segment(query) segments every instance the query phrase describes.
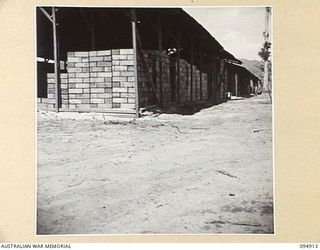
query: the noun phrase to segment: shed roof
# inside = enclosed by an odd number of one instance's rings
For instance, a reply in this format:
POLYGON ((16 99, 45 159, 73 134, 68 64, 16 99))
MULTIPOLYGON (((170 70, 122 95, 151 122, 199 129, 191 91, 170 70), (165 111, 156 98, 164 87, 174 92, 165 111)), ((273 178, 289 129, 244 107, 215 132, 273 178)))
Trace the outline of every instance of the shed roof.
MULTIPOLYGON (((173 48, 176 47, 179 32, 181 35, 181 58, 190 58, 190 49, 193 45, 195 55, 201 53, 205 56, 204 60, 212 54, 237 62, 241 62, 231 54, 223 49, 223 47, 207 30, 181 8, 131 8, 77 7, 59 7, 56 16, 59 27, 60 52, 61 60, 65 60, 68 51, 77 51, 100 50, 120 48, 130 48, 132 47, 130 10, 135 9, 138 22, 138 28, 144 49, 158 49, 158 23, 160 14, 163 30, 162 40, 163 49, 173 48), (191 46, 191 38, 195 41, 191 46)), ((52 24, 41 12, 38 7, 36 11, 37 25, 37 57, 53 58, 52 29, 52 24)), ((51 6, 43 7, 47 12, 51 13, 51 6)), ((199 63, 196 55, 195 58, 195 64, 199 63)))
POLYGON ((231 63, 227 63, 228 67, 239 72, 241 72, 248 75, 252 78, 258 81, 260 81, 260 79, 250 71, 246 68, 245 67, 238 64, 231 63))

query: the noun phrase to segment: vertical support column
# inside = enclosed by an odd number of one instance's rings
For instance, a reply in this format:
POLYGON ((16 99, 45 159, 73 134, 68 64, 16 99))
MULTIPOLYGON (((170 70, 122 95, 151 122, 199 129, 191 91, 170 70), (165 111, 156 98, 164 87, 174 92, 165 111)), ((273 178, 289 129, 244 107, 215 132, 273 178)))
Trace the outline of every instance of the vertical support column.
POLYGON ((238 73, 235 73, 235 96, 238 96, 238 73))
POLYGON ((208 64, 206 68, 206 72, 208 77, 207 86, 207 101, 211 101, 212 89, 212 57, 210 56, 208 60, 208 64))
POLYGON ((138 64, 137 59, 137 38, 136 40, 137 34, 136 19, 135 10, 132 10, 131 15, 132 13, 132 19, 131 23, 132 27, 132 36, 133 48, 134 66, 134 70, 135 88, 135 102, 136 118, 139 118, 139 98, 138 79, 138 72, 137 68, 138 64))
POLYGON ((226 63, 225 63, 224 78, 225 78, 224 83, 225 81, 225 86, 224 90, 225 88, 225 94, 224 92, 226 99, 228 99, 228 95, 227 95, 229 83, 228 73, 229 74, 228 68, 226 63))
POLYGON ((193 68, 194 60, 193 41, 193 36, 190 36, 190 56, 191 72, 191 77, 190 92, 191 92, 190 96, 191 102, 193 99, 193 76, 194 78, 193 73, 193 68))
POLYGON ((217 66, 216 67, 217 61, 216 63, 216 58, 213 54, 212 57, 212 69, 211 67, 212 75, 212 95, 211 99, 212 103, 215 103, 216 101, 216 92, 217 78, 217 74, 216 70, 217 66))
POLYGON ((158 49, 160 54, 159 59, 159 72, 160 76, 159 78, 159 82, 160 92, 159 90, 160 96, 160 105, 162 108, 163 104, 163 90, 162 73, 162 52, 163 48, 162 41, 162 24, 161 15, 161 11, 162 10, 158 11, 158 49))
POLYGON ((263 80, 264 82, 263 86, 264 84, 264 91, 267 91, 268 89, 268 80, 269 82, 268 77, 268 60, 265 60, 264 63, 264 75, 263 80))
POLYGON ((59 32, 56 14, 57 9, 54 7, 52 7, 52 11, 53 31, 53 36, 54 56, 54 64, 55 84, 55 111, 58 112, 59 112, 60 100, 60 67, 59 48, 59 32))
POLYGON ((180 45, 181 41, 181 31, 179 28, 178 32, 177 47, 177 59, 176 57, 177 63, 177 72, 176 70, 177 76, 177 102, 180 103, 180 51, 181 43, 180 45))
POLYGON ((219 72, 220 79, 219 84, 219 102, 223 102, 224 100, 224 95, 223 97, 224 91, 224 60, 221 58, 220 57, 219 64, 220 65, 219 72))
POLYGON ((203 96, 202 93, 202 83, 203 85, 202 81, 204 79, 202 79, 203 63, 203 49, 202 44, 201 42, 200 53, 200 100, 202 101, 203 96))

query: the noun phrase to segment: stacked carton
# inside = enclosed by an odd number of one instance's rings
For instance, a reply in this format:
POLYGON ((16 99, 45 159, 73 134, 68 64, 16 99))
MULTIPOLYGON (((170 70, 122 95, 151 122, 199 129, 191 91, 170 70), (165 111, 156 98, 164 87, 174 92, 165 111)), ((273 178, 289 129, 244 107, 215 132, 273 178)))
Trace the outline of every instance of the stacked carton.
POLYGON ((112 108, 133 109, 135 108, 135 91, 134 70, 134 66, 133 49, 116 49, 112 51, 112 108))
MULTIPOLYGON (((74 110, 87 110, 119 108, 122 109, 135 109, 135 91, 133 49, 119 49, 117 50, 91 51, 89 52, 68 52, 68 59, 67 73, 61 74, 61 107, 65 109, 74 110)), ((44 108, 51 109, 55 108, 55 95, 54 82, 55 84, 54 74, 49 73, 47 81, 48 83, 48 94, 47 98, 39 98, 38 101, 44 108)))
MULTIPOLYGON (((76 52, 69 52, 67 56, 67 73, 62 73, 60 81, 60 104, 62 109, 74 111, 102 111, 108 109, 114 109, 131 110, 135 109, 135 83, 134 66, 133 49, 115 49, 111 50, 76 52)), ((190 101, 203 101, 207 100, 208 82, 207 74, 199 71, 195 65, 191 65, 185 60, 179 58, 179 64, 175 58, 170 59, 168 55, 154 50, 143 51, 144 61, 141 54, 138 55, 138 78, 140 107, 156 104, 156 98, 159 102, 162 93, 162 102, 164 106, 169 105, 171 101, 183 103, 190 101), (153 86, 151 85, 150 77, 152 78, 153 86)), ((39 108, 55 109, 55 101, 54 74, 48 74, 48 94, 47 98, 38 98, 39 108)), ((224 86, 222 80, 218 85, 218 89, 216 93, 221 99, 224 95, 224 86)))
POLYGON ((207 101, 208 97, 208 77, 206 73, 201 73, 202 77, 201 75, 202 79, 202 84, 201 88, 202 86, 201 92, 202 90, 202 101, 207 101))
MULTIPOLYGON (((40 109, 47 110, 51 110, 55 109, 55 75, 54 73, 51 73, 47 74, 47 97, 45 98, 38 98, 37 103, 38 101, 38 108, 40 109)), ((65 73, 61 73, 60 76, 60 87, 61 97, 60 104, 61 102, 63 107, 66 103, 68 103, 68 75, 65 73)))
POLYGON ((167 105, 170 101, 171 92, 170 81, 170 62, 168 56, 158 51, 147 50, 142 52, 145 59, 142 58, 142 54, 138 56, 138 74, 139 90, 139 94, 140 106, 142 107, 150 105, 155 104, 155 95, 160 102, 160 96, 162 92, 163 105, 167 105), (150 76, 152 78, 155 90, 155 94, 150 80, 150 76), (147 67, 145 65, 144 60, 146 61, 147 67), (151 76, 147 75, 149 70, 150 75, 151 76))
POLYGON ((152 78, 154 85, 155 89, 156 88, 155 75, 154 71, 155 71, 153 62, 152 61, 149 55, 144 50, 144 54, 139 54, 138 57, 138 67, 137 65, 138 73, 139 95, 139 104, 141 107, 145 107, 149 105, 152 105, 156 103, 156 99, 154 98, 159 98, 159 95, 155 96, 153 88, 148 73, 149 72, 152 78), (145 65, 144 61, 146 61, 147 68, 145 65), (144 59, 141 57, 144 56, 144 59))

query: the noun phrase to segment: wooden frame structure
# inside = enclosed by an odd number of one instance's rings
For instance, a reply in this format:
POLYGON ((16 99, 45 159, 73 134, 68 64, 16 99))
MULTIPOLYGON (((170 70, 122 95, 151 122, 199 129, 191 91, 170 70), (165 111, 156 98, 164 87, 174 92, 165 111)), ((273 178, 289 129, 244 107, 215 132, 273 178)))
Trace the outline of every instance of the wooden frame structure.
MULTIPOLYGON (((166 53, 171 50, 170 56, 175 58, 177 63, 177 77, 175 87, 180 90, 180 58, 189 61, 191 65, 195 65, 203 72, 208 73, 208 93, 208 102, 215 103, 216 95, 217 81, 224 78, 214 65, 222 60, 238 63, 242 63, 228 52, 196 21, 180 8, 104 8, 58 7, 37 7, 37 56, 47 59, 54 58, 55 87, 55 111, 59 113, 60 103, 60 60, 65 61, 67 51, 87 51, 91 49, 100 50, 119 48, 133 48, 135 65, 134 70, 136 88, 135 93, 136 99, 135 103, 136 117, 139 117, 139 108, 138 57, 141 56, 144 65, 147 70, 147 64, 145 50, 156 50, 160 53, 166 53), (52 27, 51 32, 44 18, 50 21, 52 27), (197 37, 197 43, 194 43, 193 37, 197 37), (86 29, 78 29, 84 25, 86 29)), ((156 87, 150 72, 146 70, 154 95, 157 105, 163 106, 162 77, 159 78, 160 88, 159 97, 156 92, 156 87)), ((196 90, 190 84, 191 98, 196 90)), ((180 95, 178 90, 176 101, 180 104, 180 95)), ((191 83, 194 79, 194 74, 191 67, 191 83)), ((200 90, 202 87, 202 74, 200 80, 200 90)), ((162 59, 160 55, 158 60, 162 65, 162 59)), ((160 67, 160 76, 162 76, 162 67, 160 67)), ((202 91, 199 95, 202 99, 202 91)))

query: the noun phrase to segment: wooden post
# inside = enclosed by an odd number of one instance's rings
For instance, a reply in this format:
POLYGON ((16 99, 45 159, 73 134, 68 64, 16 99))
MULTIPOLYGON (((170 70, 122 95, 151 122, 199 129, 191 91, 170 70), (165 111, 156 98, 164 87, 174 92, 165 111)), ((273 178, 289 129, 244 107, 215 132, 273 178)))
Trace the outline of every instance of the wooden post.
POLYGON ((206 67, 207 79, 207 101, 210 101, 211 100, 212 88, 212 65, 211 67, 212 63, 212 58, 208 53, 209 58, 208 56, 208 63, 206 67))
POLYGON ((190 40, 190 56, 191 72, 191 77, 190 92, 190 99, 192 102, 193 98, 193 67, 194 61, 193 46, 193 38, 191 35, 190 40))
POLYGON ((238 74, 239 73, 235 72, 235 96, 239 96, 238 93, 238 74))
POLYGON ((203 49, 202 44, 201 42, 200 53, 200 100, 202 101, 203 96, 202 93, 202 86, 203 82, 202 84, 203 78, 202 80, 203 65, 203 49))
POLYGON ((181 31, 179 28, 178 32, 177 47, 177 56, 176 61, 177 59, 177 72, 176 70, 177 76, 177 102, 180 103, 180 50, 181 44, 180 46, 181 38, 181 31))
POLYGON ((223 103, 224 99, 224 88, 225 84, 224 71, 224 61, 221 57, 220 62, 220 82, 219 87, 220 94, 219 96, 221 102, 221 99, 223 103))
POLYGON ((52 11, 53 29, 53 35, 54 55, 54 64, 55 84, 55 111, 58 112, 59 112, 60 100, 60 68, 59 49, 59 39, 58 34, 59 36, 58 24, 56 20, 56 8, 54 7, 52 7, 52 11))
POLYGON ((135 88, 135 102, 136 118, 139 118, 139 100, 138 81, 138 72, 137 68, 138 64, 137 59, 137 49, 136 30, 136 18, 134 10, 132 12, 132 23, 131 21, 132 27, 132 40, 133 44, 134 60, 134 70, 135 88))
POLYGON ((162 41, 162 24, 161 15, 161 11, 159 11, 158 14, 158 49, 160 53, 159 60, 159 76, 160 74, 159 80, 159 84, 160 92, 159 90, 160 96, 160 105, 162 108, 163 104, 163 90, 162 73, 162 52, 163 48, 162 41))
POLYGON ((215 55, 213 55, 212 62, 213 81, 212 92, 212 101, 215 105, 217 98, 217 92, 218 78, 217 61, 217 59, 215 55))

